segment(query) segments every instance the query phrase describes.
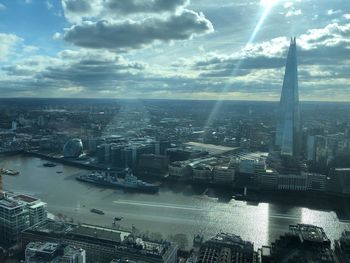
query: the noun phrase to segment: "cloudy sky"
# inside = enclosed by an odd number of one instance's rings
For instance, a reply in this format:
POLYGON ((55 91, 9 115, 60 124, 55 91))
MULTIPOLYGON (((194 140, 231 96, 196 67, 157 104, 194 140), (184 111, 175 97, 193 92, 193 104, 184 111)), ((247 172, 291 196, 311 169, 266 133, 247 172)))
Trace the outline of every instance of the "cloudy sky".
POLYGON ((0 97, 82 97, 105 98, 166 98, 256 100, 278 100, 282 84, 286 54, 290 36, 297 36, 300 96, 302 100, 350 101, 350 6, 347 0, 156 0, 0 0, 0 97))

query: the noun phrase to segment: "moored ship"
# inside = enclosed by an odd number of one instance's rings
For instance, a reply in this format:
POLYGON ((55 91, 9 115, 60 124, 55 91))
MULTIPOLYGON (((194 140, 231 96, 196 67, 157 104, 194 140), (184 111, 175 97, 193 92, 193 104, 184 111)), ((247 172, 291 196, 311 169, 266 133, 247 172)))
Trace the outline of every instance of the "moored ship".
POLYGON ((80 181, 92 183, 98 185, 122 188, 128 190, 147 192, 155 193, 159 191, 159 186, 155 184, 148 183, 140 180, 129 171, 126 171, 124 179, 120 179, 115 175, 113 175, 109 172, 93 172, 89 174, 85 175, 78 176, 76 179, 80 181))
POLYGON ((45 167, 53 167, 57 166, 55 163, 47 162, 42 165, 45 167))
POLYGON ((6 169, 0 168, 0 174, 15 176, 15 175, 19 175, 19 171, 15 171, 10 169, 6 169))

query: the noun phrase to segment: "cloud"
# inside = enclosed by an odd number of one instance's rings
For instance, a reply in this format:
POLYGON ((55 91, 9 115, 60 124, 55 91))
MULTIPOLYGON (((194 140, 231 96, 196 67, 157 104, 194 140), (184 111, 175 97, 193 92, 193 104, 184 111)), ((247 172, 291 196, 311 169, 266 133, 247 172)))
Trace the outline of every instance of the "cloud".
POLYGON ((62 0, 62 6, 64 13, 64 14, 68 21, 72 23, 78 23, 85 17, 93 17, 99 15, 102 8, 100 0, 62 0))
POLYGON ((137 22, 130 20, 122 22, 112 22, 103 20, 96 22, 85 22, 81 24, 75 25, 65 31, 63 39, 77 46, 97 49, 102 48, 113 50, 124 50, 141 48, 148 45, 152 44, 156 41, 163 41, 168 42, 172 40, 183 40, 188 39, 194 36, 213 32, 213 27, 210 21, 206 19, 202 13, 199 14, 189 10, 186 10, 181 13, 164 18, 148 18, 137 22))
POLYGON ((111 13, 127 14, 142 13, 147 13, 170 12, 175 12, 178 8, 187 6, 189 4, 189 0, 145 0, 141 1, 137 0, 130 0, 126 1, 120 0, 108 0, 105 2, 105 6, 109 11, 111 13))
POLYGON ((16 45, 22 41, 23 39, 13 34, 8 34, 0 33, 0 60, 3 60, 7 58, 14 50, 16 45))
POLYGON ((107 51, 91 51, 82 49, 78 51, 70 50, 65 50, 58 53, 56 57, 42 56, 32 56, 16 63, 11 63, 0 68, 0 72, 4 76, 0 82, 0 89, 4 91, 27 95, 36 96, 40 96, 42 91, 46 94, 57 96, 67 96, 67 94, 78 93, 82 96, 87 96, 94 97, 101 92, 110 91, 115 92, 121 86, 127 86, 135 81, 144 80, 143 73, 148 68, 145 63, 129 61, 121 57, 107 51))
POLYGON ((293 2, 285 2, 283 6, 286 10, 287 9, 293 6, 293 2))
POLYGON ((7 9, 6 8, 6 6, 4 4, 0 3, 0 11, 7 9))
POLYGON ((341 14, 342 12, 342 10, 336 10, 330 9, 327 11, 327 15, 331 16, 334 15, 341 14))
POLYGON ((286 17, 298 16, 302 14, 302 13, 301 9, 291 9, 293 10, 289 10, 286 14, 286 17))
POLYGON ((120 16, 140 14, 157 14, 165 12, 174 13, 180 9, 185 7, 189 4, 189 0, 126 0, 128 1, 122 0, 62 0, 62 4, 65 15, 70 22, 78 22, 85 18, 93 18, 102 19, 116 18, 120 19, 120 16))
MULTIPOLYGON (((217 72, 223 76, 225 72, 233 74, 235 68, 244 69, 267 69, 280 68, 285 66, 285 59, 289 44, 289 39, 284 37, 279 37, 271 40, 247 45, 239 51, 231 54, 210 54, 206 56, 193 59, 193 67, 198 70, 213 71, 220 71, 203 74, 209 76, 215 76, 217 72)), ((346 24, 332 23, 322 28, 312 29, 297 37, 298 51, 298 60, 300 65, 331 65, 348 64, 350 61, 350 23, 346 24)))
POLYGON ((62 1, 62 5, 63 7, 65 12, 68 12, 80 14, 88 13, 92 11, 92 5, 91 3, 95 1, 85 0, 64 0, 62 1))
POLYGON ((52 9, 53 7, 53 3, 52 2, 47 0, 45 3, 48 10, 52 9))
MULTIPOLYGON (((64 14, 70 25, 55 35, 56 42, 55 49, 66 45, 64 50, 52 56, 38 55, 52 48, 44 45, 39 49, 25 45, 35 43, 30 38, 26 44, 20 40, 11 46, 10 50, 11 59, 3 60, 0 66, 0 91, 7 96, 86 97, 188 98, 197 99, 255 99, 278 100, 283 80, 285 61, 289 44, 286 34, 297 36, 298 52, 300 98, 305 99, 332 99, 330 94, 337 95, 336 100, 350 100, 349 75, 350 70, 349 45, 349 22, 345 13, 335 12, 347 8, 341 0, 324 1, 315 5, 316 0, 310 0, 301 2, 289 0, 279 1, 273 8, 262 26, 253 43, 246 45, 252 30, 256 25, 256 18, 264 11, 258 0, 243 1, 221 0, 217 1, 205 0, 188 2, 184 0, 118 0, 61 0, 64 14), (200 37, 191 41, 182 41, 196 36, 200 37), (330 12, 332 16, 327 16, 328 10, 336 10, 330 12), (206 34, 213 31, 215 25, 215 34, 206 34), (290 17, 285 16, 290 11, 290 17), (317 16, 317 20, 311 19, 317 16)), ((0 46, 4 45, 1 39, 0 46)))
POLYGON ((108 87, 112 89, 120 81, 131 79, 134 74, 138 73, 145 68, 145 64, 141 63, 127 61, 122 58, 107 52, 102 53, 80 52, 71 51, 67 50, 60 53, 59 57, 68 62, 61 64, 49 66, 39 74, 40 78, 49 79, 58 82, 69 83, 74 86, 90 87, 96 90, 101 89, 105 89, 108 87))

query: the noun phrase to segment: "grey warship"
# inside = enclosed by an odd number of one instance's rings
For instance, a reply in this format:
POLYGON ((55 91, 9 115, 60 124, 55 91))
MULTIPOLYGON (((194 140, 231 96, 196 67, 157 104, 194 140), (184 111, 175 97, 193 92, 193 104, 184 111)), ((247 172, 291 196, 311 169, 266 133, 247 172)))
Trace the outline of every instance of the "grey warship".
POLYGON ((124 173, 124 179, 118 178, 118 176, 114 174, 109 171, 105 172, 93 172, 89 174, 85 175, 81 175, 75 178, 79 181, 86 182, 98 185, 109 186, 111 187, 122 188, 126 190, 155 193, 159 191, 159 186, 155 184, 148 183, 138 179, 135 175, 132 174, 131 170, 127 169, 124 173))

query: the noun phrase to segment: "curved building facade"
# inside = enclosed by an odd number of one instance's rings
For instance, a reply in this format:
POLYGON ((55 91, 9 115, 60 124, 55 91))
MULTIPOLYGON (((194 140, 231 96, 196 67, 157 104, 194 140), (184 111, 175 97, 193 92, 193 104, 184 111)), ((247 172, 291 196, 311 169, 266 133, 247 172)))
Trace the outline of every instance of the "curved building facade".
POLYGON ((73 139, 71 139, 65 143, 63 150, 63 154, 65 158, 76 158, 80 156, 83 152, 83 144, 81 139, 75 138, 73 139))

